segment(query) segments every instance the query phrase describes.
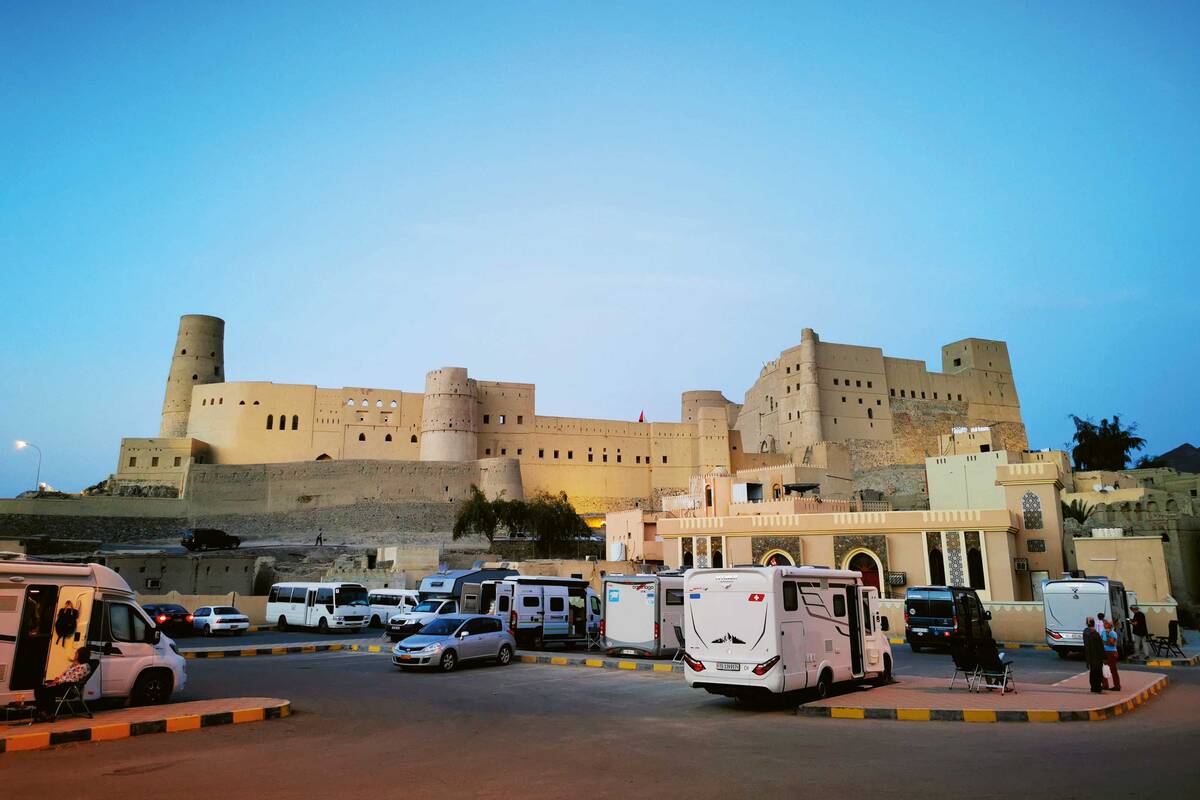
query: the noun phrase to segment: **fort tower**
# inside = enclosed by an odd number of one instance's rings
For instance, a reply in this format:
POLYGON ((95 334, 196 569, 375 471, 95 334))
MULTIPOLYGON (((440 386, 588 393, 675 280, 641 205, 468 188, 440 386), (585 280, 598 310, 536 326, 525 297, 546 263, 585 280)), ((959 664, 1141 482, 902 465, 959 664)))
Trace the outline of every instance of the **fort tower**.
POLYGON ((180 321, 166 386, 162 411, 159 436, 163 438, 187 436, 193 386, 224 382, 224 361, 223 344, 225 321, 219 318, 205 315, 182 315, 180 321))

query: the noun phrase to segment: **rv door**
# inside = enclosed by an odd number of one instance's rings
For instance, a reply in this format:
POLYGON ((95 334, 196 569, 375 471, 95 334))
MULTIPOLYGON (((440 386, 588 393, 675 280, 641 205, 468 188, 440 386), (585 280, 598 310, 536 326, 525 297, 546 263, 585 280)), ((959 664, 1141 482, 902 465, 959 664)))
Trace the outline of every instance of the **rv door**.
POLYGON ((459 607, 462 613, 471 614, 482 613, 480 601, 481 589, 481 584, 477 583, 463 583, 461 587, 459 607))
POLYGON ((859 597, 861 590, 859 586, 845 586, 847 614, 847 622, 850 644, 850 658, 851 672, 854 677, 859 677, 864 674, 863 663, 863 640, 862 607, 859 597))
POLYGON ((570 632, 568 588, 559 586, 545 586, 543 590, 543 633, 546 638, 559 638, 567 636, 570 632))

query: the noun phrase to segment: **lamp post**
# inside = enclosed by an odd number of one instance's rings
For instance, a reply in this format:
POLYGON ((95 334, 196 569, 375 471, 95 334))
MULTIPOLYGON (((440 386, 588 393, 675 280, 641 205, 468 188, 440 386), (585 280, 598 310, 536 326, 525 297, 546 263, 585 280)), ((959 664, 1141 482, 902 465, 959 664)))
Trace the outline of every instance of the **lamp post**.
POLYGON ((16 449, 23 449, 31 447, 37 451, 38 455, 38 462, 35 483, 35 493, 40 492, 40 471, 42 460, 42 452, 38 446, 30 442, 19 440, 15 442, 16 449))

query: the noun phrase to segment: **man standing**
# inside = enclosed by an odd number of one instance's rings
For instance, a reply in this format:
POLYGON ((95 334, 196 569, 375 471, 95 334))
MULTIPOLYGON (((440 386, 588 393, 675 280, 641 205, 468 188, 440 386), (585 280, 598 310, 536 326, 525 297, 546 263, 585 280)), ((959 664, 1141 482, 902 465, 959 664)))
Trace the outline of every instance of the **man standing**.
POLYGON ((1086 626, 1083 632, 1084 654, 1085 661, 1088 667, 1090 687, 1093 693, 1101 693, 1103 689, 1103 681, 1102 668, 1105 662, 1104 646, 1100 635, 1095 628, 1095 620, 1089 616, 1086 621, 1086 626))
POLYGON ((1138 654, 1148 659, 1151 654, 1149 648, 1147 622, 1144 614, 1136 604, 1131 609, 1133 613, 1130 620, 1131 626, 1131 631, 1135 639, 1135 649, 1138 654))

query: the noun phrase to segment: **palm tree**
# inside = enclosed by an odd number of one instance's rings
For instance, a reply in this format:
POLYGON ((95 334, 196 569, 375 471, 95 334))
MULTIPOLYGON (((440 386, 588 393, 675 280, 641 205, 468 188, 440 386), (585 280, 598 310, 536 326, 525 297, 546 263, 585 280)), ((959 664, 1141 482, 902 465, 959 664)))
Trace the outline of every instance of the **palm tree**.
POLYGON ((1081 525, 1085 524, 1095 510, 1095 506, 1084 502, 1081 499, 1075 498, 1070 503, 1062 502, 1062 512, 1065 519, 1072 519, 1076 521, 1081 525))
POLYGON ((1090 418, 1084 419, 1074 415, 1069 415, 1075 426, 1074 445, 1071 451, 1076 470, 1120 470, 1126 468, 1132 452, 1145 447, 1145 439, 1136 435, 1137 423, 1132 423, 1127 427, 1122 427, 1119 415, 1114 415, 1111 422, 1104 417, 1098 425, 1090 418))

